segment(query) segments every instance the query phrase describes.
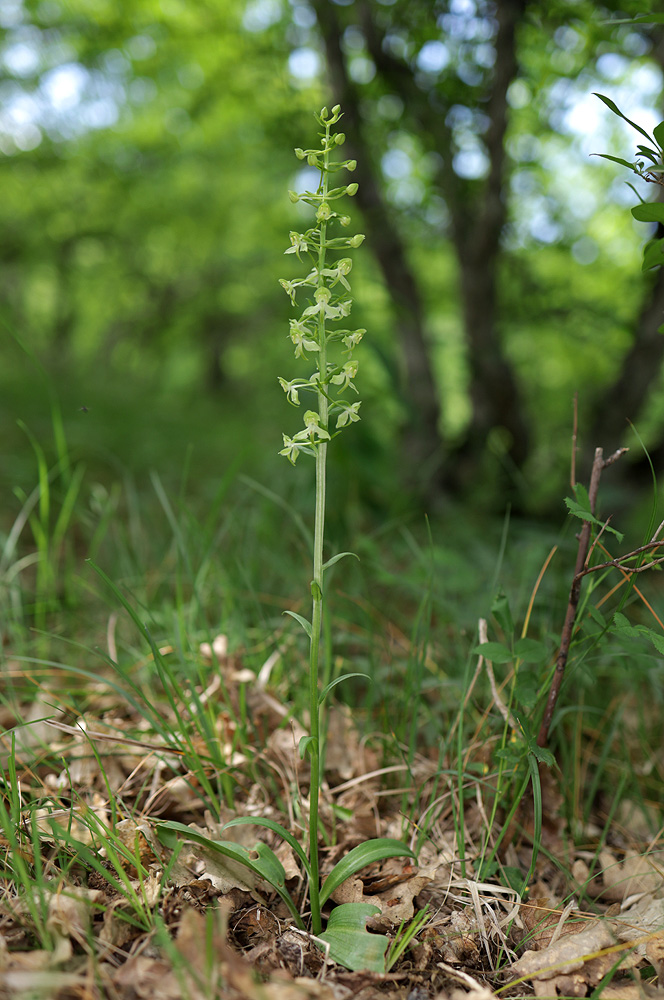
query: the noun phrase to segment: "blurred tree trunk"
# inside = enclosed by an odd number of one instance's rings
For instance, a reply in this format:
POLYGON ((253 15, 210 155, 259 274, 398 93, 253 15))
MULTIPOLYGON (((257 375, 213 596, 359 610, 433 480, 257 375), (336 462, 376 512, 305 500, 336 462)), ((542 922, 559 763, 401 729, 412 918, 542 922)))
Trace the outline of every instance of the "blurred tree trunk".
POLYGON ((587 437, 591 445, 613 450, 619 446, 629 428, 628 421, 637 422, 639 415, 647 404, 653 385, 659 378, 664 357, 664 335, 657 330, 664 325, 664 269, 659 268, 648 297, 644 303, 635 325, 633 344, 625 357, 617 377, 607 389, 595 410, 587 437))
POLYGON ((406 462, 407 478, 419 480, 426 493, 439 476, 442 460, 439 390, 433 377, 426 340, 424 312, 420 291, 407 258, 406 249, 394 220, 394 214, 384 201, 376 174, 377 170, 359 108, 360 98, 357 88, 349 76, 341 42, 343 29, 335 5, 328 0, 313 1, 325 47, 328 70, 334 95, 334 103, 340 103, 345 115, 344 126, 349 138, 344 154, 357 159, 358 165, 354 178, 359 184, 358 201, 363 213, 369 243, 379 265, 393 306, 403 363, 402 383, 399 389, 408 414, 403 436, 403 451, 406 462))
POLYGON ((403 388, 413 415, 406 437, 407 448, 417 463, 430 460, 428 472, 439 489, 443 483, 453 489, 470 486, 479 472, 489 435, 497 429, 509 464, 521 467, 529 450, 528 426, 515 376, 500 340, 496 280, 505 220, 505 136, 507 125, 507 91, 517 72, 514 37, 525 7, 525 0, 501 0, 491 8, 495 62, 493 70, 484 72, 482 88, 464 83, 453 71, 437 84, 427 83, 412 57, 395 55, 389 39, 422 32, 415 45, 421 46, 448 5, 427 0, 400 0, 388 9, 364 0, 342 11, 330 0, 313 0, 324 43, 334 96, 346 112, 349 138, 357 150, 361 205, 367 221, 368 233, 394 304, 406 372, 403 388), (437 153, 440 165, 434 183, 447 206, 459 270, 460 293, 468 363, 471 418, 462 439, 450 453, 443 470, 440 434, 440 390, 434 382, 421 295, 394 220, 394 209, 383 201, 366 122, 360 111, 364 95, 351 78, 342 40, 347 19, 356 15, 353 30, 360 30, 376 70, 374 85, 383 93, 399 95, 404 105, 403 119, 409 131, 418 136, 426 149, 437 153), (488 165, 486 179, 467 181, 454 170, 455 139, 448 115, 452 108, 463 103, 480 111, 487 124, 483 139, 488 165))
MULTIPOLYGON (((451 471, 451 481, 461 484, 472 475, 490 434, 497 430, 501 436, 500 447, 517 468, 523 465, 529 453, 529 431, 521 397, 513 370, 502 346, 497 288, 497 272, 501 254, 501 238, 506 219, 505 163, 505 139, 508 121, 507 91, 518 72, 516 53, 516 31, 525 9, 524 0, 499 0, 496 6, 495 66, 485 109, 488 121, 484 142, 489 162, 488 174, 483 189, 472 197, 457 182, 451 170, 443 180, 443 189, 451 215, 453 238, 459 262, 461 295, 470 372, 470 393, 472 417, 464 439, 456 450, 451 471)), ((449 148, 440 152, 449 159, 449 148)))

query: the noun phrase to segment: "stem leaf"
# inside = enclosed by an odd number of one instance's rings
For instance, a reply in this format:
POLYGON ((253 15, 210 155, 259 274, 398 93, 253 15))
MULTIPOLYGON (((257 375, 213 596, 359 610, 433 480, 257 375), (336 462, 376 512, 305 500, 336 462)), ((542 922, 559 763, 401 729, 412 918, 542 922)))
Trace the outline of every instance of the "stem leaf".
POLYGON ((310 622, 302 616, 290 610, 286 610, 284 614, 288 615, 296 620, 302 627, 310 640, 311 640, 312 636, 312 627, 310 622))
POLYGON ((360 561, 359 557, 356 553, 349 551, 345 551, 336 554, 324 563, 322 568, 324 572, 326 570, 345 557, 348 556, 355 558, 360 561))
POLYGON ((318 701, 320 706, 323 703, 328 693, 338 684, 345 680, 355 677, 362 677, 370 680, 370 676, 368 674, 360 672, 354 672, 341 675, 336 678, 327 685, 320 694, 318 701))

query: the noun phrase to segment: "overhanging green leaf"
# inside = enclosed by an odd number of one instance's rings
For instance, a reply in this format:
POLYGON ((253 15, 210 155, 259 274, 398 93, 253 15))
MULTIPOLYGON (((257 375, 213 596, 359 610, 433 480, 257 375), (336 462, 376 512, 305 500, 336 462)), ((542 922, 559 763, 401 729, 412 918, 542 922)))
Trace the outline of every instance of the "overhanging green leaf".
POLYGON ((633 171, 636 169, 635 163, 626 160, 609 154, 592 154, 606 159, 617 163, 633 171))
POLYGON ((598 97, 612 112, 624 120, 632 127, 645 137, 649 142, 653 141, 650 135, 640 126, 625 116, 611 99, 601 94, 595 92, 594 95, 598 97))
POLYGON ((664 223, 664 204, 657 202, 647 202, 634 206, 631 210, 632 216, 638 221, 645 222, 664 223))

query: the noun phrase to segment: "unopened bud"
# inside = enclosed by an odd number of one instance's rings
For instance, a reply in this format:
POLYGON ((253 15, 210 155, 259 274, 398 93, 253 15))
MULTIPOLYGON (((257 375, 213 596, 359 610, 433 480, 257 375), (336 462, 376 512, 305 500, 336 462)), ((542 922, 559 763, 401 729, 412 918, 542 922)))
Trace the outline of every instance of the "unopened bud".
POLYGON ((348 240, 348 244, 350 247, 357 248, 362 244, 365 238, 365 234, 357 234, 348 240))
POLYGON ((350 196, 354 196, 357 192, 359 188, 358 183, 354 182, 346 186, 346 194, 350 196))
POLYGON ((357 161, 355 160, 348 160, 345 165, 346 169, 350 172, 354 172, 357 166, 357 161))
POLYGON ((289 198, 292 203, 297 203, 300 199, 300 197, 298 193, 292 190, 289 190, 288 195, 289 193, 289 198))
POLYGON ((335 141, 336 145, 340 145, 344 144, 345 140, 346 137, 344 133, 337 133, 335 137, 335 141))
POLYGON ((303 160, 305 157, 305 153, 303 149, 299 148, 295 148, 294 152, 296 156, 299 160, 303 160))

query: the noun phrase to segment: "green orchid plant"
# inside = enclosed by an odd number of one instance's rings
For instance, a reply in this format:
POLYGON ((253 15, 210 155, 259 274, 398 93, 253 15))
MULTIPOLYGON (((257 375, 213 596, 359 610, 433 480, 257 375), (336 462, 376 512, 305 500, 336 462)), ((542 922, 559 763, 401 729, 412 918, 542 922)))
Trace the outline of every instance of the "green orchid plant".
MULTIPOLYGON (((334 907, 324 931, 322 909, 342 882, 366 866, 390 857, 415 855, 403 842, 388 838, 373 839, 355 847, 336 864, 321 885, 319 873, 318 825, 321 778, 321 708, 330 689, 348 677, 365 675, 343 674, 320 691, 319 662, 326 570, 351 552, 342 552, 324 560, 327 448, 343 428, 359 420, 360 402, 354 382, 359 366, 353 355, 366 330, 342 327, 351 310, 350 284, 351 258, 344 255, 363 244, 364 235, 333 235, 334 227, 348 228, 351 217, 336 210, 340 199, 357 194, 357 183, 331 186, 332 177, 342 171, 354 172, 357 162, 333 158, 346 136, 333 130, 343 114, 337 105, 330 112, 325 108, 315 117, 321 129, 318 148, 294 150, 297 158, 320 171, 317 191, 288 192, 292 203, 303 202, 315 211, 314 225, 303 233, 291 232, 288 253, 310 266, 305 277, 280 280, 294 307, 301 293, 307 298, 299 317, 288 321, 296 359, 315 364, 315 370, 305 378, 278 379, 291 405, 300 407, 300 393, 310 393, 316 405, 303 413, 303 428, 292 436, 284 434, 281 452, 293 465, 301 454, 314 458, 316 479, 311 621, 289 610, 309 638, 309 734, 300 739, 299 754, 310 762, 308 851, 289 831, 275 821, 259 817, 236 817, 221 829, 243 824, 261 825, 280 836, 293 849, 306 876, 312 934, 326 946, 332 959, 351 969, 385 970, 388 937, 367 932, 366 919, 381 911, 367 903, 347 903, 334 907)), ((174 845, 177 832, 236 863, 268 882, 278 893, 298 927, 305 930, 305 922, 285 884, 285 870, 272 850, 260 841, 252 851, 231 841, 214 841, 179 823, 169 821, 160 825, 160 840, 174 845)))

